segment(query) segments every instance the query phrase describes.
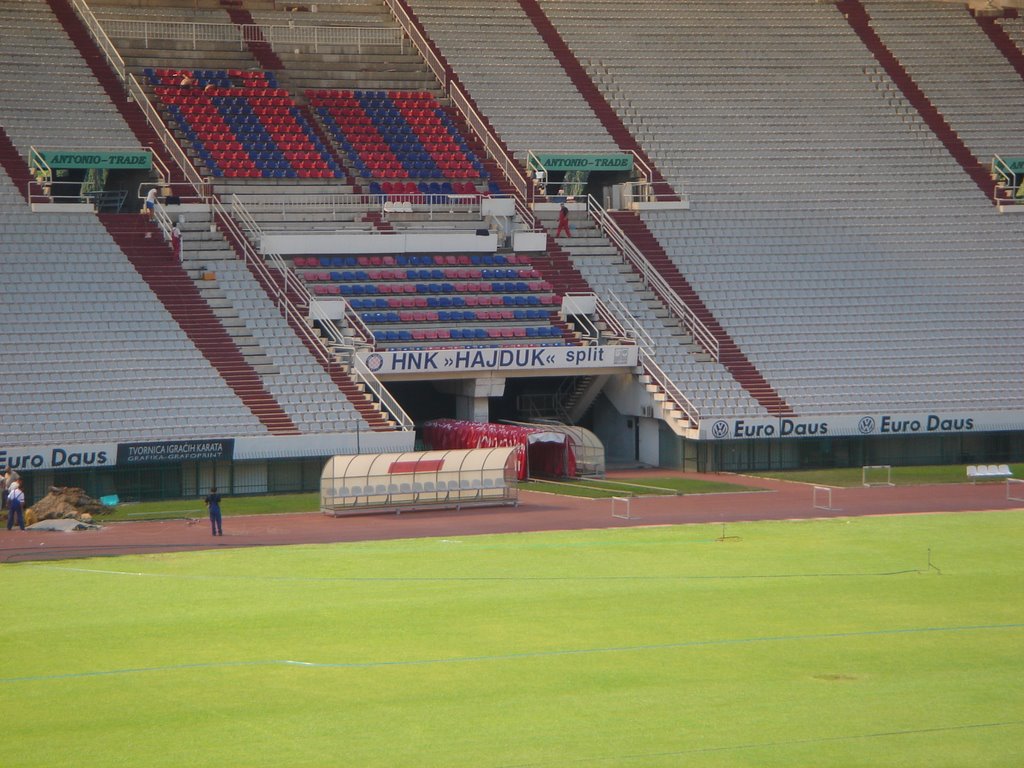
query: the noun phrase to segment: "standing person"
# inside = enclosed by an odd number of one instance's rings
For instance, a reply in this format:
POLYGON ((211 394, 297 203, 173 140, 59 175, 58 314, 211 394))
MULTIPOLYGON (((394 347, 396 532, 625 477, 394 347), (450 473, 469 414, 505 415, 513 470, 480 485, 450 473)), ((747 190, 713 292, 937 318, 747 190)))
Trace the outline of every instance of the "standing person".
POLYGON ((8 500, 7 530, 12 530, 15 517, 20 530, 25 531, 24 512, 25 495, 21 489, 19 481, 14 481, 10 489, 7 494, 8 500))
POLYGON ((158 191, 156 187, 154 187, 149 190, 145 199, 145 206, 146 212, 149 218, 153 218, 158 196, 158 191))
POLYGON ((21 480, 19 475, 15 470, 7 469, 0 481, 0 507, 0 511, 8 508, 8 496, 13 484, 21 480))
POLYGON ((171 231, 171 241, 173 252, 180 264, 182 259, 182 234, 177 221, 176 220, 171 231))
POLYGON ((216 536, 218 535, 222 536, 222 518, 220 506, 221 496, 217 492, 216 486, 213 486, 204 500, 208 507, 210 521, 211 523, 212 535, 216 536))
POLYGON ((556 234, 556 238, 562 235, 563 231, 566 237, 572 237, 569 222, 569 211, 565 202, 562 202, 559 209, 558 224, 556 234))

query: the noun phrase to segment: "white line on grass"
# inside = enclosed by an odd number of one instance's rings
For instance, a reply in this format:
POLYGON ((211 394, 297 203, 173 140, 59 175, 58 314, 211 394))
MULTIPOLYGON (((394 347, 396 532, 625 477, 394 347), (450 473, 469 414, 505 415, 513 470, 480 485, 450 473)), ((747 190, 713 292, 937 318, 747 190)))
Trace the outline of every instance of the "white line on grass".
POLYGON ((426 659, 388 660, 357 662, 323 662, 273 659, 267 660, 204 662, 165 666, 77 672, 58 674, 0 678, 0 685, 104 676, 203 669, 262 666, 299 666, 322 669, 359 669, 509 661, 579 655, 626 653, 777 642, 828 640, 875 636, 893 636, 930 633, 975 632, 1023 629, 1024 623, 883 629, 801 635, 711 639, 646 645, 529 651, 520 653, 426 659))

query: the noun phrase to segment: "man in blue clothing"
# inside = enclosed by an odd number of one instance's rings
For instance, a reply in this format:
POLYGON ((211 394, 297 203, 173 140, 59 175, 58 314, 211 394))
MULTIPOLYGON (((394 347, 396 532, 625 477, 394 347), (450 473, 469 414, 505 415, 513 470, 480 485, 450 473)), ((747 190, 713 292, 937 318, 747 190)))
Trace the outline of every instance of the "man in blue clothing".
POLYGON ((220 506, 221 497, 217 492, 216 486, 210 488, 210 493, 206 496, 204 500, 208 508, 212 531, 212 535, 216 536, 218 535, 222 536, 222 518, 220 506))
POLYGON ((11 530, 16 520, 20 530, 25 531, 24 510, 25 495, 20 487, 20 482, 15 481, 8 492, 8 507, 7 530, 11 530))

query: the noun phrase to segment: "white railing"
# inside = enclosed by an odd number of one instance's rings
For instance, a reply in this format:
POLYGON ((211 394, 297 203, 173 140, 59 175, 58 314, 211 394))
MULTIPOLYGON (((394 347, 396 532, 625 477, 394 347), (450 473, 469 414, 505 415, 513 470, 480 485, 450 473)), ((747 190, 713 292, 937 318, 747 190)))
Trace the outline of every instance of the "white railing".
MULTIPOLYGON (((351 343, 337 327, 335 323, 324 314, 302 280, 287 264, 278 253, 263 253, 264 259, 272 264, 280 273, 285 285, 285 292, 289 296, 293 293, 299 296, 300 307, 308 311, 312 319, 320 322, 331 343, 344 347, 352 347, 351 343)), ((247 235, 246 245, 251 247, 252 242, 262 242, 263 230, 249 209, 238 196, 233 194, 231 198, 231 214, 247 235)), ((346 303, 342 320, 356 335, 361 345, 367 347, 372 347, 374 343, 373 335, 360 316, 346 303)))
POLYGON ((636 339, 639 350, 639 363, 646 373, 688 418, 694 424, 699 423, 700 417, 699 411, 657 363, 657 347, 654 341, 643 326, 615 293, 611 292, 607 297, 610 304, 617 312, 617 317, 625 319, 629 334, 636 339))
POLYGON ((153 218, 155 222, 160 230, 165 242, 170 242, 172 238, 172 231, 174 223, 163 204, 158 201, 153 208, 153 218))
MULTIPOLYGON (((205 200, 210 197, 211 191, 208 184, 194 167, 188 155, 181 147, 172 133, 167 127, 159 113, 152 104, 134 75, 128 74, 126 85, 129 98, 138 105, 149 125, 172 160, 181 172, 185 180, 193 189, 198 199, 205 200)), ((161 163, 160 165, 165 172, 167 181, 171 181, 170 170, 161 163)))
MULTIPOLYGON (((605 325, 606 331, 602 335, 595 325, 593 333, 598 340, 603 336, 613 339, 618 343, 635 344, 636 334, 623 323, 620 316, 614 311, 619 307, 609 307, 601 297, 592 292, 567 292, 563 298, 563 307, 568 313, 580 316, 590 314, 583 308, 593 305, 595 315, 605 325)), ((622 305, 612 293, 613 303, 617 302, 620 307, 622 305)), ((589 326, 593 324, 588 318, 589 326)))
POLYGON ((269 295, 292 326, 300 335, 325 367, 338 362, 332 350, 309 326, 307 320, 317 321, 334 346, 347 352, 351 367, 357 378, 396 423, 398 429, 409 430, 414 428, 414 423, 383 385, 362 363, 333 321, 321 312, 301 281, 278 255, 262 256, 255 251, 242 231, 232 217, 219 201, 213 200, 211 210, 219 223, 228 231, 233 241, 242 249, 245 261, 260 275, 269 295), (306 315, 290 300, 289 291, 294 291, 307 302, 306 315), (268 259, 278 274, 276 276, 267 265, 268 259))
POLYGON ((468 96, 454 80, 450 70, 440 57, 432 43, 422 32, 410 15, 404 0, 384 0, 393 16, 433 73, 447 96, 482 143, 486 153, 499 167, 514 189, 516 200, 516 210, 528 230, 535 231, 541 230, 531 209, 533 193, 532 186, 517 162, 510 156, 474 106, 468 96))
POLYGON ((641 349, 640 354, 640 363, 646 374, 656 382, 668 398, 683 412, 694 426, 700 423, 700 414, 698 409, 682 392, 661 368, 653 357, 641 349))
MULTIPOLYGON (((122 82, 128 95, 128 100, 137 102, 149 125, 154 131, 171 158, 181 171, 185 179, 194 189, 198 198, 205 199, 210 195, 202 178, 195 169, 187 155, 167 128, 158 112, 154 108, 134 76, 127 72, 125 63, 102 26, 84 0, 71 0, 73 6, 94 40, 103 52, 108 62, 122 82)), ((171 182, 170 170, 161 162, 157 161, 158 171, 164 172, 166 181, 171 182)))
MULTIPOLYGON (((30 146, 29 157, 29 168, 38 184, 45 194, 47 201, 53 201, 50 197, 51 187, 53 176, 52 170, 43 156, 35 146, 30 146)), ((31 183, 29 192, 31 198, 31 183)))
POLYGON ((720 356, 718 339, 713 333, 673 289, 614 220, 592 196, 588 196, 588 210, 598 227, 626 260, 641 276, 645 285, 655 293, 677 317, 696 343, 717 362, 720 356))
POLYGON ((92 37, 104 53, 108 61, 122 82, 126 80, 127 69, 124 61, 89 7, 84 0, 71 0, 71 4, 88 29, 92 37))
POLYGON ((990 166, 990 174, 996 183, 993 189, 993 199, 996 204, 1002 206, 1015 206, 1024 205, 1024 168, 1020 157, 1005 159, 996 153, 993 157, 990 166))
POLYGON ((593 294, 568 294, 563 297, 562 306, 563 314, 574 317, 574 323, 582 329, 581 336, 587 345, 600 345, 601 334, 596 325, 590 317, 589 305, 597 300, 593 294), (580 300, 586 299, 585 304, 580 300))
MULTIPOLYGON (((278 253, 264 253, 264 257, 283 273, 287 286, 299 296, 301 306, 309 312, 311 318, 321 323, 331 341, 342 346, 351 346, 351 342, 343 335, 332 320, 321 309, 305 284, 278 253)), ((249 238, 252 242, 259 243, 263 240, 263 230, 250 210, 237 195, 231 195, 231 215, 239 221, 249 234, 249 238)), ((357 344, 362 347, 374 347, 374 335, 356 311, 346 301, 342 321, 355 335, 357 344)))
POLYGON ((313 52, 319 52, 321 48, 354 48, 361 54, 364 46, 385 45, 399 45, 404 49, 404 38, 400 30, 388 27, 342 27, 302 25, 256 24, 235 25, 230 23, 185 22, 115 19, 110 18, 101 22, 108 35, 117 38, 141 40, 148 49, 151 41, 173 41, 190 43, 193 49, 208 43, 227 43, 244 49, 249 42, 258 41, 267 42, 274 48, 281 46, 310 48, 313 52))
POLYGON ((292 326, 307 343, 321 363, 327 366, 338 363, 334 353, 308 325, 308 319, 318 322, 332 344, 346 351, 350 360, 351 370, 372 396, 396 423, 399 430, 412 430, 415 424, 384 386, 361 361, 334 322, 319 310, 303 284, 280 256, 269 255, 265 258, 255 251, 245 234, 223 205, 215 199, 211 201, 211 211, 217 222, 226 229, 233 242, 242 250, 245 263, 251 266, 262 279, 269 296, 292 326), (308 302, 306 316, 292 301, 288 294, 291 289, 308 302), (267 265, 268 259, 274 265, 276 276, 267 265))
POLYGON ((651 354, 655 354, 655 344, 642 323, 638 322, 632 313, 615 292, 609 291, 605 296, 606 305, 615 312, 609 312, 615 320, 616 325, 622 333, 635 341, 641 349, 645 349, 651 354))
POLYGON ((446 92, 448 92, 451 79, 450 72, 430 42, 422 33, 417 24, 413 21, 405 4, 399 0, 385 0, 385 3, 404 34, 411 41, 446 92))
POLYGON ((484 145, 485 150, 498 165, 517 193, 525 202, 529 202, 532 190, 531 185, 516 160, 508 154, 471 102, 469 98, 456 83, 452 83, 449 89, 449 96, 454 106, 459 109, 469 126, 484 145))
POLYGON ((381 195, 356 193, 300 194, 283 195, 274 201, 249 201, 245 205, 249 212, 258 215, 260 220, 265 221, 269 219, 286 222, 294 215, 314 212, 322 217, 334 218, 347 214, 361 214, 375 210, 382 214, 414 212, 428 213, 432 219, 435 214, 471 213, 480 208, 479 200, 486 195, 429 194, 416 192, 381 195))

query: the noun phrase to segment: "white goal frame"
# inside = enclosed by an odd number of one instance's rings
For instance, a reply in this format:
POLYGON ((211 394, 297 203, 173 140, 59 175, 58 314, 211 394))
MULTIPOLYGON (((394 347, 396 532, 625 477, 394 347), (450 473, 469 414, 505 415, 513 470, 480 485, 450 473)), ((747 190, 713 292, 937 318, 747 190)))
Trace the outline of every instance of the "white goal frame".
POLYGON ((865 487, 893 487, 892 476, 892 465, 867 465, 862 467, 862 485, 865 487), (869 471, 880 471, 885 470, 886 481, 868 480, 869 471))
POLYGON ((1006 499, 1008 500, 1024 502, 1024 479, 1014 478, 1006 478, 1006 499))
POLYGON ((629 520, 634 519, 631 515, 631 511, 630 498, 614 496, 611 499, 612 517, 618 519, 629 520))
POLYGON ((832 504, 832 488, 825 486, 814 486, 812 494, 812 505, 814 509, 829 511, 834 511, 835 509, 832 504))

